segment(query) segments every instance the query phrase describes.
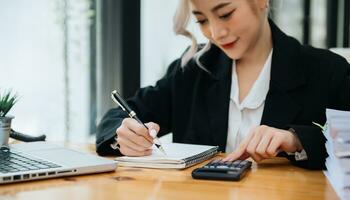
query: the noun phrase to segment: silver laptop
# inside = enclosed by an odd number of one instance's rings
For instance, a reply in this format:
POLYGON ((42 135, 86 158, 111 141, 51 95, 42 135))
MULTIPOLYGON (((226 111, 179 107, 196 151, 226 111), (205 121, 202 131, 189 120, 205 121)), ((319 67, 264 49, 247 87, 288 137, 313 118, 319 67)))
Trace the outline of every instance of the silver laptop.
POLYGON ((114 171, 116 168, 116 162, 108 159, 80 152, 44 142, 32 142, 28 143, 21 143, 13 145, 10 145, 10 149, 5 149, 3 147, 0 151, 0 184, 24 181, 51 178, 56 177, 78 175, 82 174, 106 172, 109 171, 114 171))

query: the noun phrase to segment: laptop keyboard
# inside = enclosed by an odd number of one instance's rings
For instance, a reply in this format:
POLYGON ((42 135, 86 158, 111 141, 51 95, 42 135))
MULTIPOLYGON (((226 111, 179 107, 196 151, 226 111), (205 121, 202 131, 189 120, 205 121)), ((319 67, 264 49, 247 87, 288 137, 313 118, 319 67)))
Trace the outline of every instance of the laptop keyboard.
POLYGON ((0 173, 5 173, 3 174, 10 173, 34 170, 57 168, 62 166, 47 161, 36 158, 30 157, 28 155, 24 155, 18 152, 14 152, 9 149, 5 148, 0 148, 0 173))

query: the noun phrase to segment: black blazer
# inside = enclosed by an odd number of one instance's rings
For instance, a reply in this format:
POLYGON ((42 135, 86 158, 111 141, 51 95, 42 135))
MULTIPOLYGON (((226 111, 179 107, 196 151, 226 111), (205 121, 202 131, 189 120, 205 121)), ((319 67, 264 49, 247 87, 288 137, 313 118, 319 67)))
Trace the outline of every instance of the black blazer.
MULTIPOLYGON (((324 144, 326 140, 319 128, 312 124, 313 121, 324 125, 326 120, 325 113, 326 108, 345 110, 350 110, 350 67, 344 58, 329 51, 301 45, 297 40, 284 34, 274 23, 270 21, 273 40, 273 49, 270 88, 266 98, 261 124, 283 129, 294 128, 308 156, 308 161, 295 161, 292 157, 288 158, 296 165, 312 169, 324 168, 325 159, 327 155, 324 144)), ((216 46, 212 45, 211 49, 201 56, 199 60, 211 73, 206 72, 198 66, 193 59, 182 69, 180 59, 174 61, 169 67, 165 76, 157 82, 155 86, 140 89, 133 98, 127 101, 143 122, 153 121, 159 124, 161 128, 159 136, 172 132, 174 142, 212 145, 218 145, 221 151, 225 151, 228 128, 228 122, 230 94, 232 60, 216 46)), ((116 130, 126 116, 120 108, 109 110, 98 126, 96 142, 97 153, 101 155, 115 154, 121 154, 108 146, 113 140, 116 130)))

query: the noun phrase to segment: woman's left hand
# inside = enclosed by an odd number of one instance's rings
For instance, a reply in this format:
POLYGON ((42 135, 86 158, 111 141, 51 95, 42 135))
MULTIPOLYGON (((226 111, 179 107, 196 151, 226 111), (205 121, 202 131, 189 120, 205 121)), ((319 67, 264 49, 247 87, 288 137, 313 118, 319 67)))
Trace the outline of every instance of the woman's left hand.
POLYGON ((286 130, 271 127, 264 125, 262 125, 252 129, 250 133, 240 144, 237 150, 227 156, 223 161, 243 160, 251 157, 257 162, 261 161, 268 158, 275 157, 280 151, 291 152, 301 151, 303 148, 298 138, 291 132, 286 130))

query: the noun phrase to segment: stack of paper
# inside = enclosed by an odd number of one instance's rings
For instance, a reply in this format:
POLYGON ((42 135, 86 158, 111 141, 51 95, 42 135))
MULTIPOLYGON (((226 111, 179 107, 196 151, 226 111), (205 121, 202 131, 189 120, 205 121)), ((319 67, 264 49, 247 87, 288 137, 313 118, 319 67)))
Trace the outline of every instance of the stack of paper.
POLYGON ((327 139, 326 146, 327 151, 329 156, 326 160, 327 171, 325 171, 325 174, 341 199, 350 199, 350 112, 327 109, 326 113, 327 117, 327 125, 324 130, 324 134, 327 139))

